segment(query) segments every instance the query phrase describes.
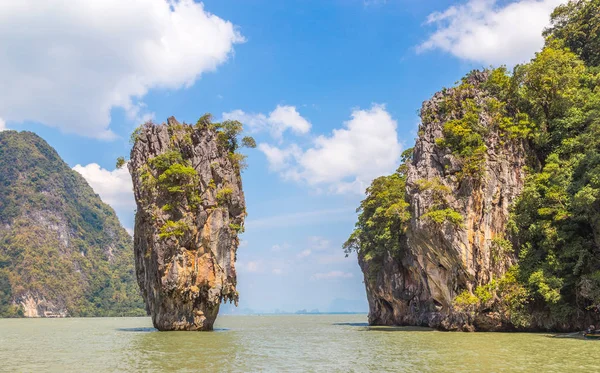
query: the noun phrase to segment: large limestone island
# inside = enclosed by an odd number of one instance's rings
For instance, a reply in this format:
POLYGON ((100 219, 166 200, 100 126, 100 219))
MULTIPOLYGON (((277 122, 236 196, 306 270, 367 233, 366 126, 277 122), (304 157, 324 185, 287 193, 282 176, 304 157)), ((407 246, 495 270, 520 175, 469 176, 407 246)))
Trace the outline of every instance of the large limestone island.
POLYGON ((571 1, 554 12, 552 27, 545 32, 546 44, 530 63, 517 66, 511 74, 504 68, 471 72, 453 88, 443 90, 424 103, 421 110, 421 123, 415 146, 404 153, 404 161, 395 174, 376 179, 368 189, 366 198, 359 207, 359 219, 355 230, 345 245, 346 252, 356 251, 364 277, 370 309, 369 322, 375 325, 416 325, 448 330, 508 331, 513 330, 581 330, 600 321, 600 48, 599 1, 571 1))
MULTIPOLYGON (((137 208, 135 220, 134 248, 137 279, 154 325, 158 330, 212 330, 221 301, 237 302, 235 259, 239 243, 238 234, 243 228, 246 212, 240 172, 244 165, 244 156, 237 152, 241 123, 234 121, 213 124, 207 114, 194 125, 182 124, 172 117, 164 124, 145 123, 132 136, 134 143, 128 166, 132 177, 137 208)), ((254 139, 245 137, 241 145, 255 146, 254 139)))
POLYGON ((30 132, 4 131, 0 134, 0 317, 32 317, 141 316, 145 314, 141 297, 135 281, 132 239, 119 222, 113 209, 102 201, 80 174, 69 167, 52 147, 36 134, 30 132))

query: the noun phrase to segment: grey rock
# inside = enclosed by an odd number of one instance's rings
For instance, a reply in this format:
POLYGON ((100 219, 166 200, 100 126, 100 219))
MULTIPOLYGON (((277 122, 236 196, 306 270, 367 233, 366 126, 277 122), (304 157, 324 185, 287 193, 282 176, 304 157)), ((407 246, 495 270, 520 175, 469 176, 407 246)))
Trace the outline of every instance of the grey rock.
MULTIPOLYGON (((485 110, 480 114, 479 125, 490 128, 490 134, 484 139, 487 150, 485 157, 485 175, 479 183, 467 178, 459 182, 457 172, 460 168, 460 161, 447 149, 436 145, 436 139, 442 138, 443 124, 450 120, 460 118, 464 112, 445 112, 439 107, 445 98, 464 99, 456 88, 438 92, 423 104, 421 125, 407 179, 407 194, 412 216, 400 257, 385 256, 379 270, 371 271, 369 262, 359 255, 359 263, 365 275, 365 282, 370 309, 369 322, 375 325, 418 325, 447 330, 500 330, 508 328, 494 315, 468 315, 454 310, 453 300, 462 289, 474 289, 502 276, 516 260, 513 254, 494 255, 494 238, 503 236, 509 216, 509 207, 524 187, 525 145, 523 141, 502 139, 492 124, 491 119, 485 110), (422 217, 435 204, 431 191, 418 188, 422 180, 437 180, 451 191, 445 197, 447 205, 465 218, 461 227, 447 222, 439 224, 422 217)), ((485 72, 476 72, 467 78, 475 88, 471 98, 481 103, 486 93, 477 87, 488 78, 485 72)))

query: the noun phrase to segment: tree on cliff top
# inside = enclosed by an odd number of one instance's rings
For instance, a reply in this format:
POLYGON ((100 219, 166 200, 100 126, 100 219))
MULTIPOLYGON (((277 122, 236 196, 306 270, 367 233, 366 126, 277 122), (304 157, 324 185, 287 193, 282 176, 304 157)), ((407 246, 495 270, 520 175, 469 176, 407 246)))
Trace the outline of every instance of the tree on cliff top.
POLYGON ((575 53, 589 66, 600 66, 600 0, 571 0, 566 4, 560 5, 554 11, 551 16, 551 26, 543 32, 545 37, 563 40, 568 48, 575 53))

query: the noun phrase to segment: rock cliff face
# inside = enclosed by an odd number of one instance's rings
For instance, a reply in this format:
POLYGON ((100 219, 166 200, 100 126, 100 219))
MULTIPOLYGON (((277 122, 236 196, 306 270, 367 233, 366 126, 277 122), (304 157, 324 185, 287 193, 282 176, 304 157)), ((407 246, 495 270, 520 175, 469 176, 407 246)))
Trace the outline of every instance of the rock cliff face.
POLYGON ((24 317, 33 318, 44 317, 59 318, 68 316, 68 311, 64 307, 60 307, 50 301, 46 300, 42 295, 42 297, 29 293, 20 296, 17 300, 17 305, 22 307, 24 317))
POLYGON ((422 123, 406 176, 406 193, 411 217, 401 243, 402 250, 397 256, 387 252, 378 263, 367 260, 359 251, 359 263, 365 275, 365 281, 370 308, 369 323, 377 325, 420 325, 449 330, 470 329, 500 330, 506 327, 500 317, 494 314, 473 314, 457 311, 452 302, 463 289, 472 290, 502 276, 514 260, 514 254, 503 252, 502 244, 509 215, 509 207, 522 190, 524 182, 525 153, 523 140, 510 139, 497 126, 493 113, 487 110, 488 94, 480 87, 487 79, 487 73, 477 72, 468 76, 461 86, 439 92, 423 105, 421 112, 422 123), (458 155, 444 140, 449 136, 446 124, 452 121, 468 120, 473 112, 471 125, 486 129, 487 135, 483 137, 484 147, 467 159, 458 155), (462 219, 451 220, 452 213, 458 213, 462 219), (466 174, 466 167, 476 168, 476 172, 466 174), (469 101, 477 110, 461 104, 469 101))
POLYGON ((239 242, 238 233, 242 228, 246 214, 239 167, 232 152, 227 147, 225 134, 207 123, 192 126, 179 123, 172 116, 164 125, 146 123, 134 135, 135 141, 128 166, 132 176, 137 207, 135 222, 134 247, 137 279, 155 327, 160 330, 212 330, 221 301, 237 302, 235 259, 239 242))

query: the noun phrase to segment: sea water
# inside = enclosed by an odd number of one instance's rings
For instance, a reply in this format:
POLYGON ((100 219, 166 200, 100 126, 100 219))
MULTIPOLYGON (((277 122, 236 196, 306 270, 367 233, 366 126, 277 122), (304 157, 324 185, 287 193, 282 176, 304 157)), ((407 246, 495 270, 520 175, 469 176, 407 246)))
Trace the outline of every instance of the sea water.
POLYGON ((7 372, 305 372, 586 372, 600 372, 600 342, 566 338, 554 338, 549 334, 525 333, 477 333, 441 332, 418 328, 370 327, 366 324, 366 315, 271 315, 267 316, 219 316, 213 332, 159 332, 153 329, 149 318, 78 318, 56 319, 0 319, 0 372, 7 372))

